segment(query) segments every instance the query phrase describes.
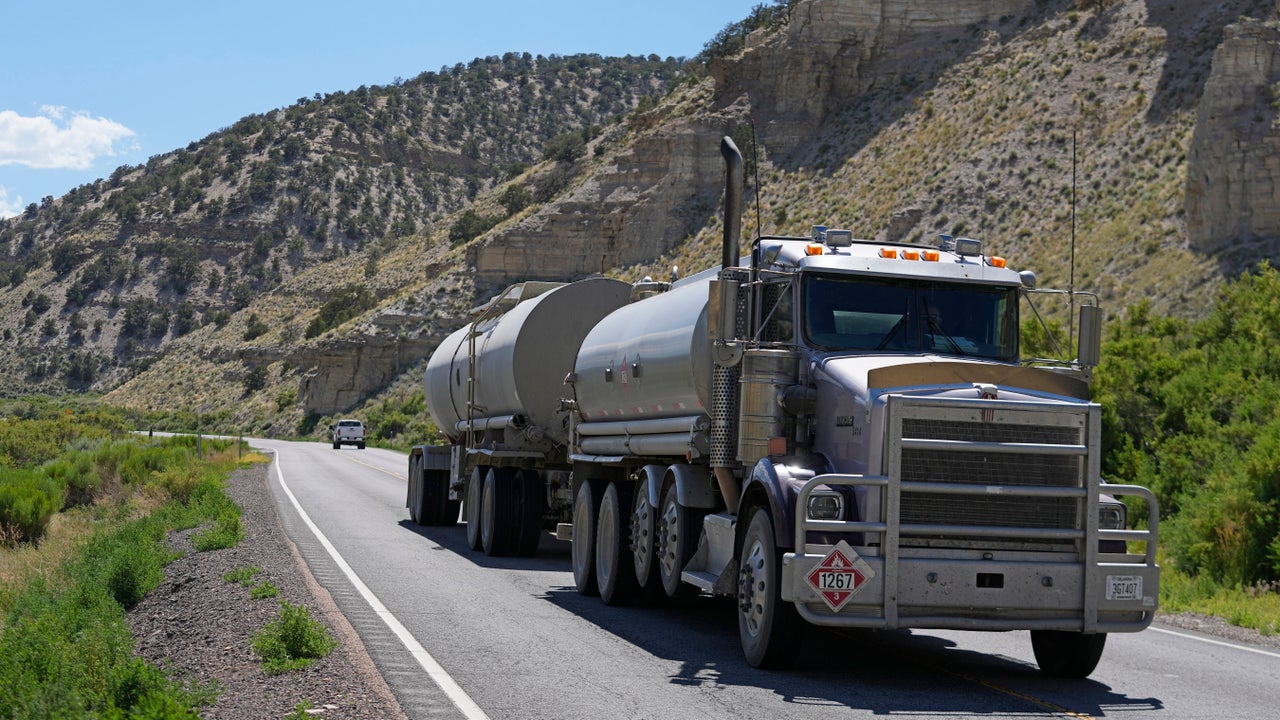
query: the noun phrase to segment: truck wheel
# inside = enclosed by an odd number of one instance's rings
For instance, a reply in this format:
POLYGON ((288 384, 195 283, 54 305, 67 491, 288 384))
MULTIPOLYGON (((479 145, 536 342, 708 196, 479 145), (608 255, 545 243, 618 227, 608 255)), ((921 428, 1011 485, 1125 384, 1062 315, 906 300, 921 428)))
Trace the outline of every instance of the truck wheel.
POLYGON ((515 485, 516 473, 515 468, 495 467, 488 472, 483 486, 481 528, 482 544, 485 554, 491 556, 503 556, 511 554, 513 549, 517 522, 516 504, 517 498, 515 485))
POLYGON ((357 443, 357 449, 361 450, 365 449, 366 446, 364 441, 361 441, 357 443))
POLYGON ((638 586, 645 590, 647 596, 664 595, 661 590, 662 582, 658 574, 658 565, 655 559, 655 509, 649 502, 646 483, 637 483, 633 501, 631 519, 631 542, 633 566, 638 586))
POLYGON ((631 493, 620 488, 618 483, 610 482, 600 502, 596 526, 595 547, 595 558, 597 585, 601 597, 607 605, 622 605, 633 601, 639 589, 635 575, 629 541, 629 531, 632 498, 631 493))
POLYGON ((420 506, 418 524, 436 526, 453 524, 457 519, 459 507, 457 501, 448 500, 448 470, 427 470, 419 468, 420 481, 419 500, 420 506))
POLYGON ((333 448, 334 450, 338 450, 342 447, 340 442, 335 440, 333 443, 333 448))
POLYGON ((483 550, 481 535, 481 509, 484 480, 490 467, 481 465, 474 468, 469 476, 465 501, 466 515, 466 532, 468 546, 473 550, 483 550))
POLYGON ((406 506, 409 510, 410 518, 415 524, 422 525, 421 514, 422 475, 418 465, 419 456, 410 456, 408 468, 408 484, 406 506))
POLYGON ((772 522, 767 508, 757 506, 752 513, 742 544, 738 576, 738 621, 740 640, 747 662, 754 667, 781 668, 790 666, 795 660, 803 627, 794 607, 781 599, 781 553, 776 547, 772 522))
POLYGON ((697 549, 698 532, 703 512, 696 509, 684 507, 679 502, 676 486, 673 482, 665 489, 661 503, 661 511, 656 518, 654 551, 658 566, 659 578, 667 597, 673 598, 697 592, 694 588, 683 583, 680 575, 697 549))
POLYGON ((1106 641, 1106 633, 1089 634, 1067 631, 1031 630, 1031 638, 1034 655, 1042 673, 1053 677, 1072 678, 1083 678, 1092 673, 1100 660, 1106 641))
POLYGON ((594 545, 596 532, 596 518, 604 484, 602 480, 590 479, 581 483, 575 495, 572 518, 573 534, 571 545, 571 555, 575 586, 580 595, 593 595, 599 592, 596 578, 594 545))
POLYGON ((519 493, 518 522, 519 529, 516 536, 514 551, 518 557, 531 557, 536 554, 542 532, 543 500, 543 478, 537 471, 530 469, 523 469, 518 471, 516 486, 519 493))

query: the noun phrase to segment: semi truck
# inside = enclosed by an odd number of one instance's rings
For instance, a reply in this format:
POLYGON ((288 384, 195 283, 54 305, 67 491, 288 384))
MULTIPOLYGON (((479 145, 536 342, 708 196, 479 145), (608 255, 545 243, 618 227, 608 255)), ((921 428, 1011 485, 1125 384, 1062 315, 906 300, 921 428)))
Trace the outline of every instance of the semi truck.
POLYGON ((1101 476, 1101 407, 1090 400, 1089 378, 1098 361, 1102 315, 1096 297, 1068 291, 1072 306, 1079 302, 1079 350, 1074 361, 1054 363, 1023 360, 1019 343, 1020 310, 1042 294, 1031 271, 1017 272, 974 239, 943 236, 937 245, 863 241, 845 229, 816 227, 808 237, 759 236, 741 253, 742 157, 726 136, 725 222, 721 266, 681 279, 633 283, 598 276, 567 283, 519 282, 474 310, 473 319, 440 343, 424 370, 426 406, 449 444, 414 447, 409 457, 407 507, 419 525, 452 525, 463 515, 468 547, 492 555, 533 555, 544 533, 569 541, 575 589, 611 604, 703 593, 733 597, 743 654, 753 667, 783 667, 796 659, 808 628, 1027 630, 1042 673, 1082 678, 1095 670, 1109 633, 1142 631, 1152 621, 1158 598, 1157 499, 1144 487, 1106 483, 1101 476))

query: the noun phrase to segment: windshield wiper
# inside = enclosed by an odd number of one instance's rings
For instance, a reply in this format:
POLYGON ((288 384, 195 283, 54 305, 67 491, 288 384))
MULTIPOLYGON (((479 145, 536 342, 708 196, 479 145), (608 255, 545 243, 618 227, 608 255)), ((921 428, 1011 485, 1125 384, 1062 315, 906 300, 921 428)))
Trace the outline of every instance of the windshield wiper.
POLYGON ((951 348, 953 353, 962 356, 967 355, 961 349, 956 341, 941 327, 941 323, 936 315, 932 313, 927 302, 921 299, 926 319, 927 328, 931 336, 944 338, 951 348))
POLYGON ((904 312, 896 323, 878 344, 875 349, 882 350, 892 341, 897 334, 907 323, 910 316, 908 308, 904 307, 904 312))

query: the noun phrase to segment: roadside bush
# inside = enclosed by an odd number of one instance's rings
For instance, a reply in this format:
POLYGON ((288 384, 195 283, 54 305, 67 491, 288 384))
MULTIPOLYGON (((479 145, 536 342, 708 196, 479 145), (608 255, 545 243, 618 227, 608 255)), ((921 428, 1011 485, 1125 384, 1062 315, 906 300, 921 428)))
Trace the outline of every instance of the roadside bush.
POLYGON ((282 601, 280 619, 268 624, 253 637, 252 644, 253 650, 262 660, 265 671, 271 676, 307 667, 316 660, 329 654, 338 644, 323 624, 313 618, 306 607, 282 601))
POLYGON ((1150 487, 1158 498, 1162 516, 1161 542, 1173 566, 1185 573, 1206 576, 1228 587, 1246 587, 1280 578, 1280 410, 1274 402, 1280 391, 1280 272, 1264 263, 1255 273, 1241 277, 1224 288, 1207 317, 1197 322, 1157 317, 1145 303, 1130 307, 1118 322, 1112 323, 1094 385, 1094 397, 1103 405, 1104 476, 1150 487))
POLYGON ((95 492, 101 484, 101 478, 94 464, 92 454, 88 451, 72 451, 41 466, 40 471, 59 487, 64 488, 59 508, 91 504, 95 492))
POLYGON ((2 536, 11 542, 39 542, 52 516, 62 507, 62 489, 46 477, 31 471, 16 471, 0 469, 0 526, 7 530, 2 536))

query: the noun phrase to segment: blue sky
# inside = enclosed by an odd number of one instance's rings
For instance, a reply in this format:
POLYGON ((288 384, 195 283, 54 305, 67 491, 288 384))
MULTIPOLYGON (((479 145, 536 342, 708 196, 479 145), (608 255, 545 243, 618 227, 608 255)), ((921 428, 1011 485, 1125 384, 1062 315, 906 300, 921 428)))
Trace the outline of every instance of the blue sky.
POLYGON ((370 85, 383 85, 478 57, 505 53, 694 56, 722 27, 746 17, 761 0, 655 0, 616 2, 605 0, 482 1, 394 0, 223 0, 199 4, 177 0, 57 0, 41 3, 27 1, 7 4, 0 30, 0 217, 7 217, 48 195, 57 197, 77 186, 109 175, 115 168, 180 148, 249 115, 293 104, 298 98, 370 85))

